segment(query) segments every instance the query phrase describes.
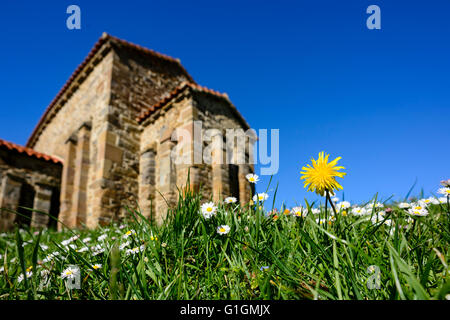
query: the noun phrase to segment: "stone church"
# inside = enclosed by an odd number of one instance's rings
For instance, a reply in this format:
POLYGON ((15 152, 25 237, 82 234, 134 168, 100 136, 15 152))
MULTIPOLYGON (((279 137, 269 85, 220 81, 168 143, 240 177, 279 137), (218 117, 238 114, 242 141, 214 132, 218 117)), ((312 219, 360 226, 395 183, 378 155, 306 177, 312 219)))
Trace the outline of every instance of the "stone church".
POLYGON ((191 161, 198 152, 195 141, 185 142, 181 148, 177 148, 179 140, 178 130, 194 133, 196 123, 201 123, 201 132, 212 129, 219 131, 218 139, 223 140, 225 130, 232 129, 248 132, 250 127, 226 95, 197 85, 178 60, 104 33, 47 108, 31 134, 25 147, 0 139, 0 209, 0 230, 10 229, 16 224, 30 224, 35 227, 61 226, 93 228, 127 216, 126 206, 139 209, 142 214, 157 223, 161 223, 169 207, 175 204, 178 198, 178 190, 186 187, 196 191, 202 191, 205 197, 217 200, 232 195, 242 202, 250 201, 252 190, 245 177, 255 169, 249 160, 250 147, 244 149, 244 161, 234 165, 223 160, 224 143, 214 144, 211 163, 198 163, 191 161), (43 214, 21 208, 31 208, 48 213, 59 219, 59 223, 43 214), (172 156, 174 149, 187 161, 177 162, 172 156))

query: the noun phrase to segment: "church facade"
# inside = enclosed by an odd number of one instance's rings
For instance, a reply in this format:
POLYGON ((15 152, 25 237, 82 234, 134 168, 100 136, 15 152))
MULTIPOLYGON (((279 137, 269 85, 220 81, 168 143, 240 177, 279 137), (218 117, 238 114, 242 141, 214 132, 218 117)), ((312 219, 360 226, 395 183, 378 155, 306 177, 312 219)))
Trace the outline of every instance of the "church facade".
MULTIPOLYGON (((250 127, 226 95, 198 85, 187 72, 178 60, 104 33, 90 52, 47 108, 31 135, 25 148, 6 142, 0 145, 0 207, 15 210, 25 204, 33 204, 33 208, 59 216, 59 226, 91 228, 127 216, 126 205, 140 210, 143 215, 159 223, 164 219, 168 208, 176 203, 179 190, 185 187, 202 192, 216 201, 232 195, 242 202, 249 202, 252 191, 244 176, 255 170, 249 160, 251 156, 251 138, 242 150, 224 140, 226 131, 249 133, 250 127), (211 146, 211 161, 204 161, 203 151, 211 146), (242 161, 227 161, 234 160, 241 157, 242 161)), ((10 228, 17 220, 9 210, 3 210, 0 217, 2 230, 10 228)), ((45 215, 33 211, 30 225, 44 227, 51 223, 45 215)))

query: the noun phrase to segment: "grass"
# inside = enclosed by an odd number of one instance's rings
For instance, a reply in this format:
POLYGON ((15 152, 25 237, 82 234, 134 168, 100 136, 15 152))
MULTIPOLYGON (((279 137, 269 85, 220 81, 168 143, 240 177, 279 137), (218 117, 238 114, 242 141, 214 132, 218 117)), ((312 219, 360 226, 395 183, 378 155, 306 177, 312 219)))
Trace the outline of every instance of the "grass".
POLYGON ((285 214, 283 207, 277 214, 265 212, 259 205, 217 204, 217 214, 210 219, 205 219, 200 212, 200 205, 206 201, 197 194, 183 191, 176 207, 169 210, 167 219, 161 227, 153 225, 136 210, 129 209, 129 220, 92 230, 67 230, 61 231, 21 229, 0 235, 0 264, 3 268, 0 274, 0 299, 252 299, 356 299, 361 300, 384 299, 447 299, 450 292, 449 259, 449 204, 428 205, 429 215, 411 217, 406 210, 391 204, 377 223, 372 220, 382 208, 372 207, 372 213, 361 216, 351 214, 351 210, 340 210, 333 219, 318 223, 332 212, 320 207, 320 214, 313 214, 308 203, 306 216, 285 214), (80 272, 80 289, 71 289, 61 275, 70 265, 78 265, 80 272), (217 226, 225 224, 232 228, 227 235, 217 234, 217 226), (56 251, 60 254, 49 258, 49 254, 56 251), (130 234, 125 240, 124 235, 130 230, 130 234), (133 247, 136 253, 128 253, 133 247), (94 265, 102 266, 95 270, 94 265), (89 237, 90 241, 82 242, 89 237))

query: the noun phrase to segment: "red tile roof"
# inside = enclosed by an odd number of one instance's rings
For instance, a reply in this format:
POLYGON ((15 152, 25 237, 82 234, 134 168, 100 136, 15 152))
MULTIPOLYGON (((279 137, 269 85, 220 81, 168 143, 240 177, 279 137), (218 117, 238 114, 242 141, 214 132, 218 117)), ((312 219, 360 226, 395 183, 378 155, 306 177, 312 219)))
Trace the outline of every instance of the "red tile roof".
POLYGON ((34 150, 30 148, 25 147, 0 139, 0 148, 5 148, 9 150, 13 151, 33 157, 39 159, 59 164, 62 164, 62 160, 58 158, 43 154, 34 150))
POLYGON ((176 63, 178 66, 189 80, 189 81, 194 82, 192 78, 181 64, 179 59, 176 59, 171 57, 146 48, 129 42, 110 35, 104 32, 82 63, 75 70, 56 96, 51 102, 45 111, 29 138, 26 145, 28 147, 33 147, 36 140, 40 133, 39 131, 50 112, 77 77, 89 63, 96 54, 98 53, 105 43, 110 42, 118 44, 137 50, 142 53, 165 60, 172 63, 176 63))
POLYGON ((205 93, 224 99, 230 106, 233 110, 237 116, 242 122, 247 129, 250 127, 246 121, 232 103, 226 93, 221 93, 216 91, 199 85, 194 83, 187 82, 183 82, 172 91, 169 95, 162 99, 157 103, 149 108, 138 117, 137 118, 138 123, 142 123, 146 119, 154 112, 158 109, 162 108, 175 98, 182 92, 187 88, 191 89, 195 91, 205 93))

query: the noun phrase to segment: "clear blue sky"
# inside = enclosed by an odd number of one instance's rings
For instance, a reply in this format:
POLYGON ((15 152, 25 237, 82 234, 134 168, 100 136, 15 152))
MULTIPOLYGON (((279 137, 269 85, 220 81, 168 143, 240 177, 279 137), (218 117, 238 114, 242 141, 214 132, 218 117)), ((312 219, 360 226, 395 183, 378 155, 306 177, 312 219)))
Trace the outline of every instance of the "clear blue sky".
MULTIPOLYGON (((3 1, 0 16, 1 49, 0 54, 0 78, 1 98, 0 137, 23 145, 46 107, 104 31, 116 36, 178 58, 199 84, 227 93, 253 128, 280 128, 280 170, 273 180, 280 183, 277 199, 284 200, 290 205, 317 197, 306 193, 299 179, 301 167, 323 150, 334 156, 340 156, 348 174, 342 182, 347 200, 366 201, 377 192, 384 198, 394 195, 395 199, 403 197, 417 178, 416 194, 422 187, 426 194, 436 191, 439 181, 450 176, 450 46, 449 1, 363 1, 233 1, 10 1, 3 1), (66 25, 66 7, 75 3, 81 7, 81 30, 67 30, 66 25), (366 25, 366 9, 371 3, 381 7, 381 30, 367 30, 366 25)), ((257 191, 264 191, 268 178, 264 178, 257 191)))

